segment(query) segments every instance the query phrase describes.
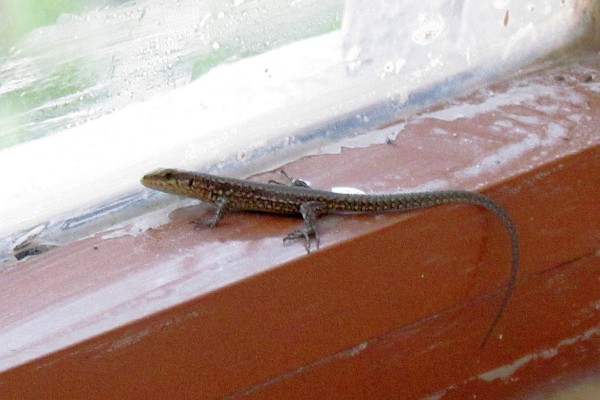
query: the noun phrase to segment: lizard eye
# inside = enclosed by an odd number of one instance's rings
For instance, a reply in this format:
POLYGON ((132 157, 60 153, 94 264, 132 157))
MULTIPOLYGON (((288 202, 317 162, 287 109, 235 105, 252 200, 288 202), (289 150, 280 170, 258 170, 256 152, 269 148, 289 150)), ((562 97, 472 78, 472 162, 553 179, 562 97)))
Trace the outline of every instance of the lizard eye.
POLYGON ((169 172, 164 173, 163 177, 168 180, 172 179, 174 176, 174 175, 171 171, 167 171, 169 172))

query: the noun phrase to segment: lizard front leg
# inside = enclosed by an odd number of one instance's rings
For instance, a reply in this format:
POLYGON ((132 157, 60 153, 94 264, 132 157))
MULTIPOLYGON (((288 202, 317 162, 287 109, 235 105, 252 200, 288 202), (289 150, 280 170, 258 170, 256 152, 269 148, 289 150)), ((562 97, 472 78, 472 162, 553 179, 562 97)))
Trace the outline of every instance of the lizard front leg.
POLYGON ((227 197, 219 197, 214 204, 217 208, 214 215, 208 219, 204 220, 196 220, 191 222, 195 225, 194 228, 197 229, 203 228, 207 226, 211 227, 211 228, 216 226, 217 222, 221 220, 225 214, 228 208, 229 200, 227 197))

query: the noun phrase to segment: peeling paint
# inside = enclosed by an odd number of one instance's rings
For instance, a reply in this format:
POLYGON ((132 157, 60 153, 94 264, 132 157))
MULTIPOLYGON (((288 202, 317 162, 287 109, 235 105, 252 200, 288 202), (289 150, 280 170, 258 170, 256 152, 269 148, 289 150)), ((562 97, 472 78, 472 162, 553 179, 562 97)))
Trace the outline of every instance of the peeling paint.
POLYGON ((530 354, 520 358, 512 363, 504 365, 500 367, 478 375, 478 378, 484 381, 490 382, 499 379, 506 380, 511 378, 512 376, 518 369, 532 361, 539 359, 549 359, 558 355, 561 347, 568 346, 575 344, 576 342, 588 340, 592 336, 596 336, 600 335, 600 326, 588 330, 581 334, 574 337, 565 339, 559 342, 555 347, 542 350, 536 353, 530 354))

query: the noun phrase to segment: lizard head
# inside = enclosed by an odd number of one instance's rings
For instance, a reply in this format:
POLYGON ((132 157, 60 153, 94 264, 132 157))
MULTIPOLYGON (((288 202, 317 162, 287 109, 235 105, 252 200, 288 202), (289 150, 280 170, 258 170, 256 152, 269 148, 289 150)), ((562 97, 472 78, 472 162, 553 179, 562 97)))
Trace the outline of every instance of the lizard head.
POLYGON ((196 198, 205 201, 212 201, 213 195, 209 185, 206 185, 202 183, 203 174, 173 169, 161 169, 148 173, 142 177, 141 182, 146 187, 168 193, 178 195, 196 198))

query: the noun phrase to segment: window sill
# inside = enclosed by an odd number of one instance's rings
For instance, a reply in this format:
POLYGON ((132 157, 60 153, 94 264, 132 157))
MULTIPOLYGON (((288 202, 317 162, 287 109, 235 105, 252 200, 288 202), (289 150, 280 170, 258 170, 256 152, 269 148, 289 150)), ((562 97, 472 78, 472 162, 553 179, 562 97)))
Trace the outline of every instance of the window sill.
MULTIPOLYGON (((210 208, 204 204, 174 211, 169 224, 137 235, 108 240, 97 237, 69 244, 1 271, 0 342, 6 344, 0 356, 0 395, 24 398, 55 397, 243 397, 320 397, 350 395, 413 398, 444 394, 449 398, 514 396, 558 375, 571 374, 599 364, 598 312, 600 263, 597 253, 600 152, 597 130, 600 120, 596 81, 586 82, 586 74, 600 75, 595 62, 583 60, 571 65, 546 69, 504 82, 407 121, 395 143, 360 149, 345 149, 339 154, 307 157, 284 167, 290 175, 310 180, 312 186, 327 189, 336 184, 351 184, 368 192, 393 192, 402 186, 427 189, 438 184, 483 191, 508 209, 518 228, 522 253, 517 289, 493 337, 483 350, 479 346, 503 295, 509 268, 509 241, 502 224, 486 211, 470 206, 450 206, 413 213, 378 216, 330 216, 321 221, 323 248, 306 256, 300 243, 282 247, 281 238, 299 224, 300 220, 266 215, 232 214, 216 230, 194 231, 188 222, 210 208), (460 118, 447 116, 485 102, 498 105, 460 118)), ((276 174, 254 178, 267 181, 276 174)))

